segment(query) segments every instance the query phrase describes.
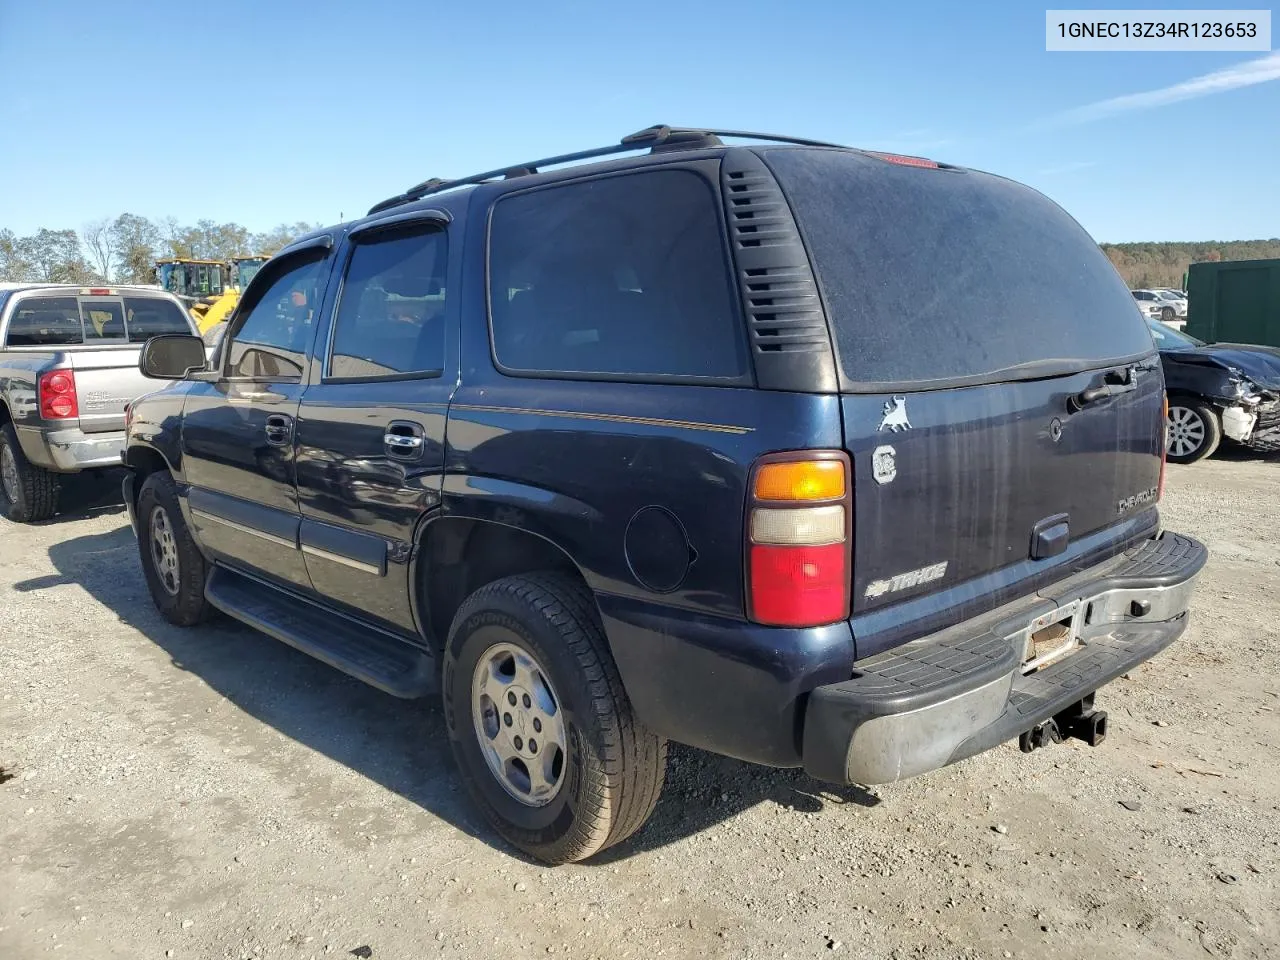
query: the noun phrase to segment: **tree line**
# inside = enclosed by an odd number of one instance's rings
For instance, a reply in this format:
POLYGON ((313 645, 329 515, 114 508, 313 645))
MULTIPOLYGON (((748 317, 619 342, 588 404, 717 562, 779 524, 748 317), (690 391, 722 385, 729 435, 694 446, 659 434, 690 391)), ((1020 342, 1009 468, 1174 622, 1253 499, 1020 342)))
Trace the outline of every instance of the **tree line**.
POLYGON ((1280 238, 1266 240, 1211 242, 1182 242, 1103 243, 1101 247, 1131 289, 1154 288, 1181 289, 1185 273, 1190 263, 1280 258, 1280 238))
POLYGON ((281 225, 262 233, 253 233, 241 225, 203 219, 185 226, 172 217, 157 221, 126 212, 114 219, 106 218, 85 224, 81 230, 42 228, 29 236, 19 236, 9 229, 0 228, 0 281, 67 283, 108 283, 147 284, 155 282, 154 264, 157 259, 176 257, 225 261, 233 257, 275 253, 293 239, 318 227, 305 222, 281 225))
MULTIPOLYGON (((80 232, 73 229, 52 230, 44 228, 29 236, 16 236, 11 230, 0 228, 0 281, 84 283, 154 283, 154 261, 168 256, 225 261, 233 257, 259 254, 272 255, 293 239, 320 226, 302 222, 283 224, 263 233, 253 233, 241 225, 203 219, 192 225, 182 225, 173 217, 155 221, 126 212, 113 219, 107 218, 85 224, 80 232)), ((1130 288, 1180 288, 1188 265, 1194 262, 1280 258, 1280 238, 1254 241, 1105 243, 1100 245, 1130 288)))

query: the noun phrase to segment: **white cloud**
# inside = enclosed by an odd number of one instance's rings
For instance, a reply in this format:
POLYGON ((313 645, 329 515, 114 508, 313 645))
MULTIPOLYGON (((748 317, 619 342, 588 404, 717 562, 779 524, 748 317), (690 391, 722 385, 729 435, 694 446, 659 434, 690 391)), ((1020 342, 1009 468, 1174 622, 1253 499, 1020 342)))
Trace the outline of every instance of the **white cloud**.
POLYGON ((1263 57, 1216 71, 1160 89, 1111 98, 1069 110, 1050 119, 1049 123, 1060 124, 1083 123, 1123 113, 1157 107, 1280 79, 1280 51, 1263 57))

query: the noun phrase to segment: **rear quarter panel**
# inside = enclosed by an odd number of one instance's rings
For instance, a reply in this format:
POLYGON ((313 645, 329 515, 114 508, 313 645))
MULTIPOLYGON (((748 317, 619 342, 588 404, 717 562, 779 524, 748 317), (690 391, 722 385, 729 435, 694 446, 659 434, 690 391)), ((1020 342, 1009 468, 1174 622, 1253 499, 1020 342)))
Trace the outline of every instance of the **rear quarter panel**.
POLYGON ((39 374, 55 364, 58 355, 50 351, 7 350, 0 348, 0 398, 16 426, 38 426, 43 422, 39 416, 38 399, 36 389, 39 374))

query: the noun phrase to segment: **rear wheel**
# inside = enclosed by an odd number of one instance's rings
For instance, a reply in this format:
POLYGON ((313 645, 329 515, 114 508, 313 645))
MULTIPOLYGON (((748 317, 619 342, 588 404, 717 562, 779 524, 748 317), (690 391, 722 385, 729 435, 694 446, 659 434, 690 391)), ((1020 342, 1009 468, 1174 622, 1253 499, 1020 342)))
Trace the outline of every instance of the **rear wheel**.
POLYGON ((145 577, 156 607, 169 622, 181 626, 191 626, 205 619, 209 609, 204 593, 207 569, 205 560, 190 534, 178 504, 174 481, 168 473, 162 471, 149 475, 139 492, 136 511, 139 553, 145 577))
POLYGON ((582 585, 555 573, 508 577, 481 588, 466 600, 455 618, 445 652, 443 689, 445 713, 452 747, 468 790, 501 836, 536 858, 554 864, 582 860, 629 837, 647 821, 655 806, 665 778, 666 742, 643 727, 633 715, 589 593, 582 585))
POLYGON ((58 475, 30 463, 20 447, 14 426, 6 423, 0 430, 0 512, 13 522, 26 523, 49 519, 56 514, 60 487, 58 475))
POLYGON ((1183 464, 1193 463, 1210 455, 1217 449, 1222 437, 1221 423, 1216 411, 1206 405, 1188 401, 1172 400, 1168 409, 1167 432, 1167 459, 1173 462, 1183 464))

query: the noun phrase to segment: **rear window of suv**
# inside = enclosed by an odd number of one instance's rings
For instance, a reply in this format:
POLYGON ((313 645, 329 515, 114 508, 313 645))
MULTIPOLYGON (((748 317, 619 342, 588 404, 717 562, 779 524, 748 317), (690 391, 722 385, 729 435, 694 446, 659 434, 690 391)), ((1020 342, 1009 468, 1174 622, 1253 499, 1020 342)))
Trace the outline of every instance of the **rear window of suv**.
POLYGON ((494 352, 500 365, 510 371, 621 379, 678 378, 715 378, 737 380, 746 372, 745 332, 721 231, 718 203, 710 185, 694 172, 667 170, 577 181, 510 195, 494 204, 490 228, 489 286, 494 352))
POLYGON ((1151 353, 1153 344, 1128 289, 1091 237, 1063 210, 1036 191, 1003 178, 972 171, 910 167, 846 151, 779 148, 763 152, 791 204, 812 259, 828 311, 846 388, 866 390, 1025 378, 1084 369, 1151 353))

